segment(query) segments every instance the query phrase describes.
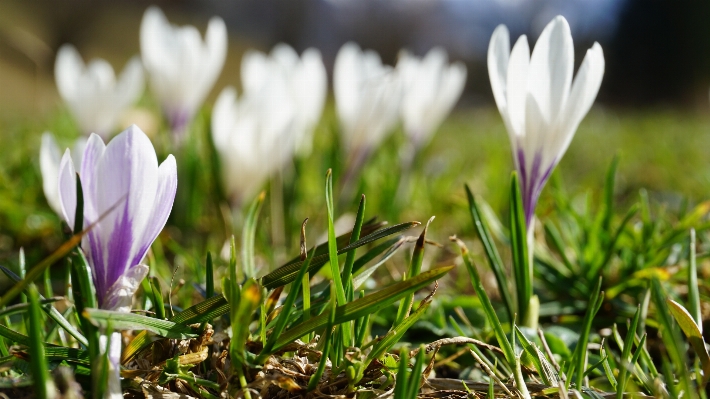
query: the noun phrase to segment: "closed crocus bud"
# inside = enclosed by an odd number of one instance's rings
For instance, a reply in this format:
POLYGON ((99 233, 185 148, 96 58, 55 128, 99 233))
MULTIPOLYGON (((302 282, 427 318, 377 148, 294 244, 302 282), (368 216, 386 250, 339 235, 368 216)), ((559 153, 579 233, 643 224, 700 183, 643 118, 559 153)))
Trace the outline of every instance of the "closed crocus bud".
POLYGON ((295 150, 302 155, 307 155, 311 152, 314 130, 321 117, 327 93, 327 74, 319 51, 315 49, 308 49, 299 57, 295 50, 286 44, 277 44, 269 55, 254 51, 248 51, 243 57, 241 67, 241 79, 246 95, 259 92, 270 80, 276 78, 281 79, 286 83, 287 95, 286 100, 290 101, 295 112, 294 119, 289 129, 295 146, 295 150))
POLYGON ((573 82, 574 50, 569 24, 562 16, 558 16, 547 25, 539 37, 531 56, 526 36, 521 36, 510 51, 509 31, 502 24, 496 28, 491 39, 488 52, 488 69, 494 97, 510 137, 514 160, 519 174, 527 224, 530 229, 539 195, 554 168, 563 156, 571 141, 579 124, 592 106, 600 86, 604 72, 605 62, 601 46, 597 42, 588 50, 573 82))
POLYGON ((397 123, 401 97, 401 84, 396 72, 391 67, 383 65, 378 54, 373 51, 362 51, 358 45, 351 42, 344 45, 339 51, 335 60, 333 81, 337 112, 340 120, 342 136, 346 149, 351 155, 363 157, 372 149, 380 144, 393 129, 397 123))
MULTIPOLYGON (((62 156, 62 151, 53 136, 49 131, 42 134, 40 150, 40 169, 42 177, 44 194, 47 201, 50 206, 57 214, 61 216, 62 212, 58 188, 58 184, 59 168, 62 156)), ((71 150, 72 158, 76 160, 80 163, 86 143, 86 139, 82 137, 76 140, 71 150)))
POLYGON ((437 47, 430 50, 423 59, 418 58, 406 52, 402 52, 396 66, 402 80, 403 89, 401 115, 405 132, 413 146, 417 149, 428 143, 435 131, 451 111, 461 95, 465 86, 467 71, 465 65, 460 62, 449 64, 446 51, 442 48, 437 47))
POLYGON ((59 49, 55 64, 55 80, 60 95, 76 120, 83 134, 88 135, 92 133, 96 133, 107 139, 113 132, 120 117, 128 108, 138 100, 144 89, 144 81, 143 70, 139 57, 134 57, 127 63, 121 75, 117 79, 111 66, 108 62, 102 59, 95 59, 85 64, 75 47, 71 45, 65 44, 59 49))
POLYGON ((221 72, 225 61, 227 49, 227 30, 224 21, 218 17, 214 17, 210 20, 203 40, 195 27, 188 25, 179 27, 170 24, 161 10, 156 7, 149 7, 144 14, 140 30, 140 46, 144 65, 148 74, 151 90, 158 100, 177 140, 182 141, 186 129, 201 106, 221 72))
POLYGON ((272 174, 280 169, 292 157, 293 137, 290 133, 291 126, 296 117, 295 109, 288 99, 288 90, 284 81, 277 77, 268 80, 259 92, 246 94, 238 99, 236 91, 232 86, 225 88, 216 101, 212 114, 212 137, 219 156, 224 189, 234 207, 238 207, 251 198, 272 174))

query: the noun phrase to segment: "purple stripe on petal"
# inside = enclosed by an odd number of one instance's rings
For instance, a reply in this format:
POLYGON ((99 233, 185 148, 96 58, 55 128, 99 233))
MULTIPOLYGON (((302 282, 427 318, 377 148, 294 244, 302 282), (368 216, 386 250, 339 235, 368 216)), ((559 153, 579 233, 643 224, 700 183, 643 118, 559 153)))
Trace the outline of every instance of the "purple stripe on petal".
POLYGON ((523 150, 518 150, 517 156, 517 160, 520 177, 521 192, 523 203, 527 227, 531 224, 539 197, 543 188, 550 176, 553 169, 557 162, 555 162, 543 169, 541 153, 536 153, 532 165, 531 170, 527 170, 526 158, 523 150))
MULTIPOLYGON (((128 210, 130 204, 126 203, 123 208, 121 218, 117 219, 110 236, 108 244, 107 263, 107 272, 106 285, 102 291, 103 295, 116 281, 118 281, 128 268, 134 264, 129 263, 132 252, 132 248, 135 239, 133 235, 133 225, 128 210)), ((99 304, 103 305, 101 300, 99 304)))

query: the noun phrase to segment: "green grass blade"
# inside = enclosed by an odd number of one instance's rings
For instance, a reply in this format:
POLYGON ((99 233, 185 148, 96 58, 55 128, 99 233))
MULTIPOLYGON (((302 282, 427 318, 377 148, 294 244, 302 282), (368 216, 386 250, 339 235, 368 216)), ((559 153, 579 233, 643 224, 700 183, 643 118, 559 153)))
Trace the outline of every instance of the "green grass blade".
POLYGON ((576 375, 574 381, 576 385, 576 389, 581 390, 583 386, 584 374, 587 362, 587 346, 593 320, 595 316, 602 304, 604 299, 604 293, 601 289, 602 281, 601 276, 597 281, 596 288, 592 291, 587 310, 584 317, 580 334, 573 356, 573 360, 569 364, 569 368, 566 374, 569 376, 568 383, 572 380, 572 370, 576 371, 576 375))
POLYGON ((527 248, 527 228, 525 220, 524 204, 523 203, 517 173, 513 172, 511 176, 510 211, 510 233, 511 247, 513 262, 513 269, 515 277, 515 284, 517 296, 517 307, 518 315, 521 320, 527 320, 528 314, 528 310, 533 291, 532 286, 532 265, 528 256, 528 251, 532 251, 534 248, 527 248))
POLYGON ((213 263, 211 253, 208 251, 206 259, 205 275, 206 287, 205 294, 206 292, 206 299, 212 298, 215 294, 214 277, 213 263))
MULTIPOLYGON (((355 250, 352 250, 347 253, 345 263, 343 269, 343 280, 345 284, 346 297, 351 302, 354 298, 354 289, 351 278, 352 276, 356 252, 355 250)), ((350 239, 350 244, 353 244, 359 240, 364 218, 366 199, 364 193, 361 198, 356 216, 355 224, 352 231, 350 239)))
POLYGON ((84 316, 96 326, 102 328, 106 328, 110 319, 115 330, 147 330, 166 338, 183 339, 194 338, 200 335, 191 328, 171 321, 158 319, 137 314, 99 309, 92 308, 88 308, 84 310, 84 316))
POLYGON ((604 204, 602 214, 602 229, 610 234, 611 234, 611 222, 613 214, 614 204, 614 189, 615 179, 618 167, 619 159, 618 155, 615 155, 607 171, 605 179, 604 192, 603 190, 604 204))
MULTIPOLYGON (((435 217, 431 217, 425 226, 415 245, 410 263, 410 265, 407 275, 406 273, 407 278, 415 277, 420 273, 424 255, 427 229, 435 217)), ((413 293, 405 297, 400 304, 394 325, 398 325, 409 315, 413 301, 413 293)))
POLYGON ((473 288, 478 296, 484 311, 490 323, 494 330, 495 335, 500 347, 503 351, 506 360, 512 368, 515 364, 516 357, 513 347, 507 337, 495 311, 484 289, 479 275, 470 258, 468 249, 462 241, 452 236, 451 240, 455 242, 459 247, 461 254, 472 281, 473 288))
POLYGON ((529 340, 527 338, 520 329, 516 325, 515 332, 517 337, 523 349, 531 358, 539 375, 545 384, 551 386, 557 386, 558 380, 557 373, 552 365, 547 360, 544 355, 536 345, 529 340))
MULTIPOLYGON (((425 272, 411 279, 397 283, 371 294, 336 308, 335 324, 339 324, 374 313, 385 307, 390 305, 410 293, 426 286, 443 276, 453 268, 453 266, 439 268, 425 272)), ((327 323, 327 315, 321 314, 295 326, 285 331, 279 338, 273 350, 277 350, 290 343, 294 340, 316 330, 324 327, 327 323)))
POLYGON ((297 282, 301 281, 306 274, 310 263, 312 260, 315 253, 315 250, 309 254, 308 258, 304 261, 295 281, 283 304, 282 309, 277 318, 274 326, 260 354, 256 360, 256 364, 262 364, 273 352, 272 350, 278 339, 281 335, 285 328, 291 312, 290 312, 297 298, 301 285, 297 282))
MULTIPOLYGON (((265 288, 270 289, 285 285, 294 281, 303 261, 299 259, 288 263, 282 266, 270 273, 262 277, 262 284, 265 288)), ((342 254, 380 239, 407 230, 420 224, 419 222, 408 222, 392 226, 391 227, 376 231, 364 237, 352 244, 345 244, 338 250, 338 254, 342 254)), ((312 273, 329 261, 330 254, 323 254, 319 255, 317 250, 314 258, 311 263, 308 272, 312 273)), ((358 263, 356 260, 353 270, 357 270, 358 263)))
POLYGON ((420 345, 412 372, 409 378, 408 391, 406 395, 406 399, 416 399, 418 396, 421 384, 422 372, 423 372, 425 355, 426 351, 424 345, 420 345))
POLYGON ((702 320, 701 305, 699 291, 699 286, 697 276, 696 245, 696 236, 695 229, 690 229, 689 263, 688 272, 688 281, 687 285, 688 289, 688 311, 692 317, 700 331, 702 334, 702 320))
POLYGON ((332 188, 332 170, 329 169, 326 175, 326 185, 325 189, 326 193, 326 201, 328 217, 328 238, 329 260, 331 267, 331 271, 338 305, 342 306, 347 302, 343 283, 341 277, 341 273, 338 260, 338 252, 337 243, 334 226, 334 202, 332 188))
MULTIPOLYGON (((246 343, 250 333, 249 328, 250 321, 261 302, 261 289, 257 281, 251 278, 246 281, 241 290, 241 296, 238 307, 233 313, 231 326, 232 330, 232 337, 229 348, 232 371, 238 374, 243 372, 242 367, 247 363, 245 352, 246 343)), ((242 388, 245 388, 243 383, 242 388)))
POLYGON ((627 367, 623 367, 623 363, 627 363, 633 365, 631 361, 631 352, 635 336, 641 313, 642 308, 638 306, 630 325, 624 344, 621 357, 622 366, 620 369, 619 377, 616 392, 616 399, 623 399, 624 392, 626 387, 629 368, 627 367))
POLYGON ((154 310, 156 314, 156 318, 163 320, 166 318, 165 308, 162 293, 162 288, 158 277, 152 277, 150 280, 151 290, 154 307, 154 310))
MULTIPOLYGON (((251 205, 247 213, 244 224, 242 236, 242 252, 241 250, 242 265, 244 272, 246 278, 256 277, 255 254, 254 256, 255 239, 258 217, 265 198, 265 192, 261 192, 251 205)), ((237 284, 237 279, 232 281, 237 284)))
POLYGON ((703 387, 707 382, 708 377, 710 377, 710 355, 705 344, 701 330, 699 326, 695 321, 690 313, 681 305, 675 301, 667 298, 666 303, 671 313, 685 335, 688 339, 695 352, 697 357, 700 361, 705 376, 702 383, 703 387))
POLYGON ((656 316, 659 327, 661 337, 668 355, 675 369, 678 373, 677 376, 682 390, 689 394, 691 398, 696 396, 694 393, 688 372, 683 372, 687 367, 688 363, 685 349, 679 333, 675 327, 671 317, 672 313, 666 301, 667 297, 663 290, 660 283, 657 279, 653 279, 651 284, 652 290, 652 300, 656 308, 656 316))
MULTIPOLYGON (((52 299, 44 298, 40 293, 39 297, 42 309, 46 314, 80 343, 85 347, 88 347, 88 341, 55 307, 51 305, 52 299)), ((0 270, 9 278, 16 283, 22 279, 6 267, 0 265, 0 270)), ((13 307, 7 307, 2 311, 6 311, 13 307)))
POLYGON ((406 396, 408 388, 409 378, 408 379, 409 351, 405 348, 401 348, 400 353, 397 377, 395 384, 394 391, 394 399, 407 399, 406 396))
POLYGON ((41 399, 54 397, 54 389, 52 381, 49 375, 48 368, 46 361, 42 331, 44 324, 42 320, 39 299, 39 295, 34 284, 28 285, 28 297, 30 305, 29 316, 29 337, 30 363, 34 385, 34 393, 36 397, 41 399))
POLYGON ((513 320, 515 312, 515 304, 512 298, 510 291, 508 278, 505 272, 505 267, 496 247, 493 239, 486 225, 483 220, 479 207, 468 185, 464 185, 468 199, 469 207, 474 226, 480 240, 483 245, 488 263, 495 276, 499 291, 507 312, 509 320, 513 320))
POLYGON ((330 298, 330 309, 327 315, 323 314, 320 316, 326 316, 327 319, 325 325, 325 332, 322 338, 323 342, 323 348, 320 360, 316 372, 310 377, 308 385, 308 391, 312 391, 316 388, 322 377, 329 354, 330 348, 332 347, 331 343, 333 328, 336 323, 337 301, 334 288, 332 287, 333 283, 331 281, 330 298))

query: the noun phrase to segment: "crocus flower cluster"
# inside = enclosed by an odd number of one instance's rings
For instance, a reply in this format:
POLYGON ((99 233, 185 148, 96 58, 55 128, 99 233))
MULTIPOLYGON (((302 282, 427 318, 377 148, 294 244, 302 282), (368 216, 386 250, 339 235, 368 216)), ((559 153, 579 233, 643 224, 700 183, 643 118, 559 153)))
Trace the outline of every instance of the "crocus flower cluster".
POLYGON ((344 146, 350 157, 350 162, 357 168, 362 164, 370 152, 383 141, 387 134, 391 132, 397 122, 401 98, 401 82, 395 70, 391 67, 383 64, 378 54, 370 50, 363 51, 356 43, 345 43, 336 56, 333 75, 333 82, 337 111, 341 126, 341 135, 344 146))
POLYGON ((143 67, 139 58, 135 57, 129 61, 121 74, 117 79, 111 66, 108 62, 102 59, 95 59, 85 64, 75 47, 71 45, 63 45, 58 52, 55 64, 55 79, 59 93, 67 105, 77 122, 82 133, 88 135, 95 132, 105 138, 112 134, 120 117, 142 94, 144 87, 143 67))
POLYGON ((281 44, 274 48, 269 56, 255 51, 247 52, 242 61, 242 85, 245 91, 240 99, 232 86, 224 89, 215 103, 212 116, 212 133, 215 146, 220 155, 224 186, 233 204, 237 206, 248 200, 271 175, 286 165, 297 150, 310 151, 313 130, 322 113, 327 87, 327 77, 319 52, 314 49, 307 49, 301 57, 289 46, 281 44))
POLYGON ((519 174, 527 224, 530 230, 538 197, 548 178, 568 147, 579 124, 591 107, 595 99, 603 77, 605 64, 601 46, 597 42, 588 50, 573 82, 574 50, 569 24, 559 15, 547 25, 541 34, 531 55, 526 36, 521 36, 511 50, 508 29, 502 25, 497 27, 492 36, 488 52, 488 69, 494 97, 510 137, 514 161, 519 174))
POLYGON ((185 131, 197 111, 201 106, 222 70, 225 61, 227 49, 227 30, 223 20, 215 16, 209 21, 204 41, 195 27, 189 25, 180 27, 170 24, 161 10, 156 7, 149 7, 145 13, 140 27, 140 44, 144 67, 148 74, 151 90, 159 101, 177 140, 183 140, 185 131))

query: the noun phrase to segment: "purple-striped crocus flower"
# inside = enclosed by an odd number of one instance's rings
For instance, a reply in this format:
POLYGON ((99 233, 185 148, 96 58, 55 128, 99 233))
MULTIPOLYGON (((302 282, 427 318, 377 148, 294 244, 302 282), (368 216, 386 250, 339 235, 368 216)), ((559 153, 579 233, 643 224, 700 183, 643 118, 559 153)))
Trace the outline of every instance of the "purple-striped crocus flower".
POLYGON ((510 137, 516 167, 519 172, 527 225, 530 230, 538 198, 547 180, 569 145, 579 124, 591 107, 595 99, 603 77, 605 64, 601 46, 597 42, 588 50, 573 82, 574 50, 570 28, 564 17, 558 16, 547 25, 541 34, 531 56, 526 35, 521 36, 510 51, 509 32, 504 25, 498 26, 493 33, 488 50, 488 70, 494 97, 510 137))
MULTIPOLYGON (((150 139, 134 124, 105 145, 100 136, 92 134, 87 142, 79 170, 79 175, 83 190, 84 210, 83 228, 98 221, 84 237, 81 245, 90 266, 100 308, 128 312, 130 308, 133 295, 148 272, 148 266, 141 264, 149 248, 163 228, 171 211, 177 187, 177 172, 175 158, 170 154, 163 163, 158 165, 156 154, 150 139)), ((63 218, 73 228, 77 203, 76 188, 76 172, 69 149, 62 158, 59 170, 59 195, 63 218)), ((109 386, 108 392, 120 394, 119 365, 121 350, 120 332, 111 335, 109 386)))

